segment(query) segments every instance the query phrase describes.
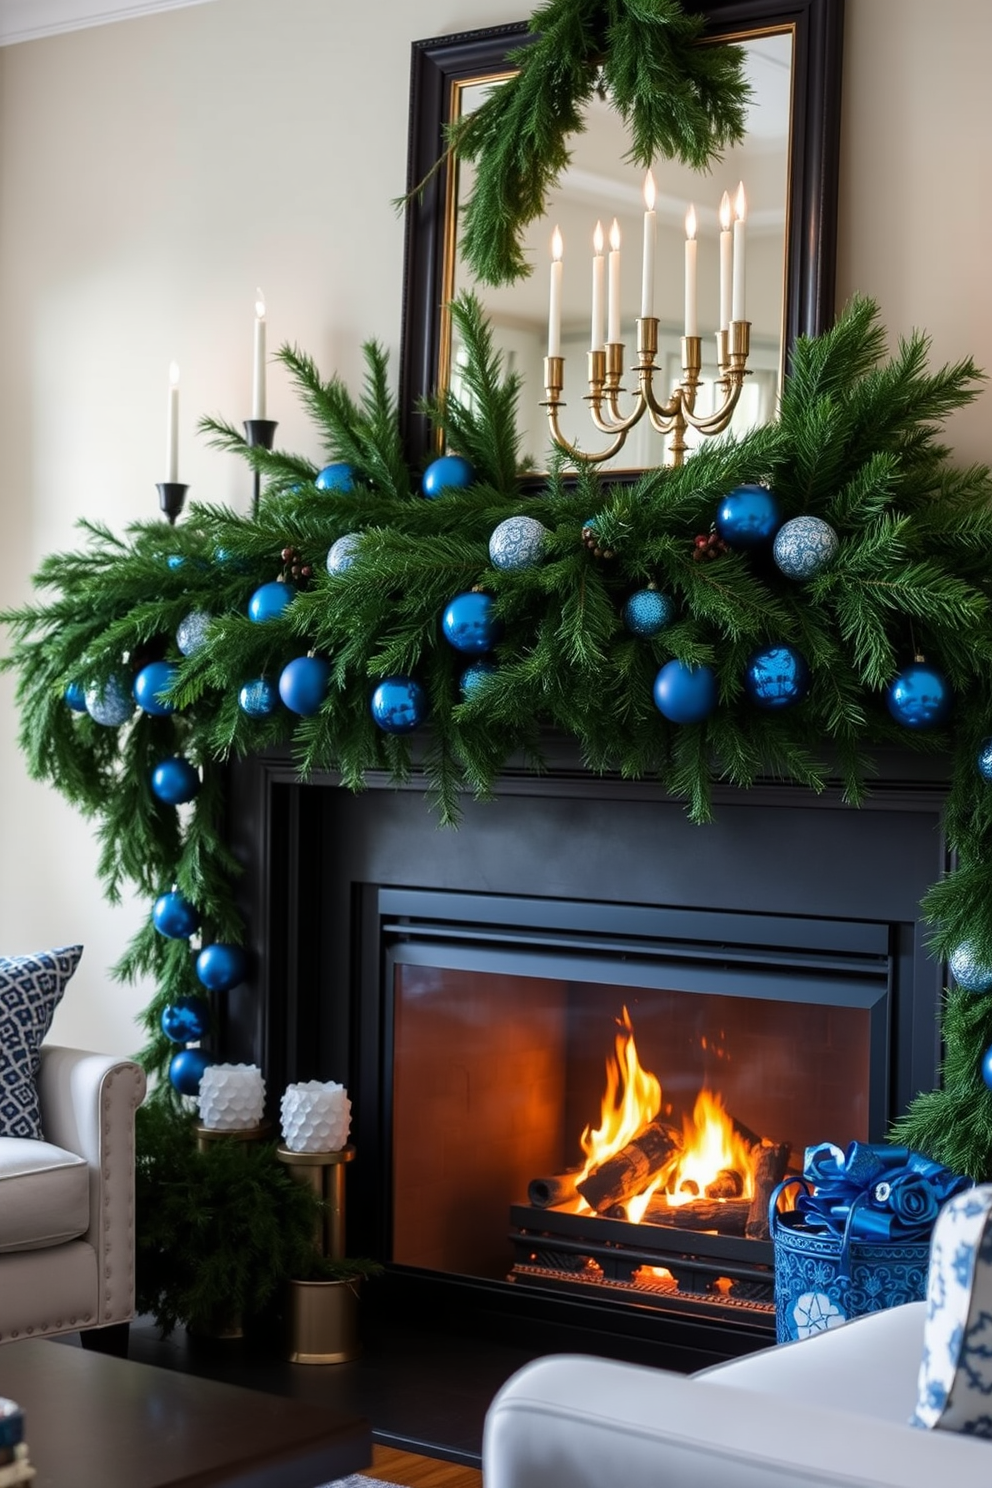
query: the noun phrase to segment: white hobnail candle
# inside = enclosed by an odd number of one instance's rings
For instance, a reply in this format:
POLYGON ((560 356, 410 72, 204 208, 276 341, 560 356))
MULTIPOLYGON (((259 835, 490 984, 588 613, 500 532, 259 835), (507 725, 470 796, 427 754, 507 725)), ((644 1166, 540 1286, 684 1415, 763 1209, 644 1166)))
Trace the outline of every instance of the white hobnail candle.
POLYGON ((264 1107, 265 1085, 260 1069, 256 1065, 236 1064, 216 1064, 207 1066, 201 1079, 198 1095, 200 1121, 204 1127, 213 1130, 245 1130, 258 1125, 262 1119, 264 1107))
POLYGON ((290 1151, 311 1153, 337 1151, 346 1145, 351 1125, 351 1103, 344 1086, 336 1082, 307 1081, 288 1085, 281 1102, 281 1121, 283 1141, 290 1151))

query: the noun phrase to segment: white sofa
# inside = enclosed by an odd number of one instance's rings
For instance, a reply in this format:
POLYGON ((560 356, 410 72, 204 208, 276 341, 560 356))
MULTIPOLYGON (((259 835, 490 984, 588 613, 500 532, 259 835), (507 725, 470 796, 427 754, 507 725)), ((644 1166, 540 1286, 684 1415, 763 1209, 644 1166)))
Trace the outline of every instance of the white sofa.
POLYGON ((827 1488, 986 1488, 992 1481, 992 1442, 945 1430, 923 1430, 907 1424, 916 1402, 926 1303, 918 1302, 873 1314, 797 1342, 777 1346, 690 1376, 581 1356, 548 1356, 520 1370, 497 1394, 486 1417, 483 1454, 484 1488, 766 1488, 827 1488))
MULTIPOLYGON (((134 1311, 134 1114, 145 1093, 145 1074, 135 1062, 46 1044, 43 1048, 38 1085, 45 1141, 0 1137, 0 1343, 76 1330, 96 1330, 129 1323, 134 1311)), ((84 1340, 100 1346, 95 1333, 84 1340)))

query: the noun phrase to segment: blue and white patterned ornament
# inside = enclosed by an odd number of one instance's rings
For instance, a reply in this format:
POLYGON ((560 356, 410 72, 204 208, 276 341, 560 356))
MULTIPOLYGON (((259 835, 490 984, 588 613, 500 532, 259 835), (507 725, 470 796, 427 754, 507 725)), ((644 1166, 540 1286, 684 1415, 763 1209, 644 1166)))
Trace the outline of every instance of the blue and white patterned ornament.
POLYGON ((198 1040, 206 1034, 210 1023, 210 1009, 208 1001, 203 996, 182 996, 164 1009, 160 1021, 162 1031, 172 1042, 185 1043, 198 1040))
POLYGON ((493 613, 493 601, 491 596, 481 591, 469 591, 458 596, 450 602, 442 617, 442 626, 445 637, 454 648, 466 654, 481 655, 492 648, 502 633, 502 625, 493 613))
POLYGON ((424 722, 428 714, 429 706, 426 691, 415 678, 404 675, 396 675, 384 679, 374 690, 370 703, 371 715, 377 726, 385 732, 392 734, 404 734, 412 732, 424 722))
POLYGON ((770 489, 760 484, 743 484, 734 489, 722 500, 716 515, 715 523, 718 536, 732 548, 746 550, 758 549, 770 543, 782 522, 778 500, 770 489))
POLYGON ((632 634, 641 638, 650 638, 658 634, 670 623, 674 610, 672 600, 651 587, 636 592, 629 596, 624 606, 623 617, 625 626, 632 634))
POLYGON ((151 789, 156 798, 169 805, 178 805, 190 802, 196 797, 201 787, 201 781, 199 773, 189 760, 183 757, 175 756, 164 760, 154 767, 151 776, 151 789))
POLYGON ((465 669, 462 673, 459 680, 459 686, 462 697, 467 700, 477 695, 485 686, 488 679, 497 672, 498 668, 494 662, 483 660, 478 660, 465 669))
POLYGON ((238 700, 239 706, 246 715, 252 718, 260 718, 272 715, 279 703, 279 694, 277 685, 268 678, 260 677, 246 682, 239 691, 238 700))
POLYGON ((653 692, 656 707, 669 721, 680 724, 696 723, 706 719, 715 707, 717 700, 717 684, 714 672, 706 665, 689 665, 673 658, 660 669, 655 680, 653 692))
POLYGON ((507 518, 494 529, 489 542, 489 557, 495 568, 510 571, 521 570, 535 566, 541 561, 549 532, 537 519, 524 515, 507 518))
POLYGON ((979 773, 986 782, 992 783, 992 738, 988 738, 983 741, 977 756, 977 768, 979 773))
POLYGON ((330 676, 330 666, 325 658, 307 655, 292 660, 284 667, 279 679, 279 694, 286 707, 300 716, 312 716, 318 712, 327 694, 330 676))
POLYGON ((179 624, 176 631, 176 639, 177 647, 184 656, 191 656, 202 647, 206 640, 208 629, 214 617, 207 612, 198 610, 189 613, 179 624))
POLYGON ((905 667, 888 686, 885 703, 895 720, 907 728, 922 730, 939 725, 948 717, 952 702, 952 690, 943 674, 923 661, 917 660, 905 667))
POLYGON ((774 538, 773 555, 776 565, 786 577, 796 580, 810 579, 824 570, 835 558, 839 549, 839 540, 836 532, 824 519, 811 515, 801 515, 784 523, 774 538))
POLYGON ((326 562, 327 571, 331 574, 339 574, 347 570, 353 563, 357 554, 360 543, 360 534, 354 533, 348 533, 337 539, 328 550, 326 562))
POLYGON ((152 921, 156 930, 168 939, 186 939, 195 932, 199 924, 199 917, 196 908, 181 894, 176 890, 172 890, 158 897, 153 908, 152 921))
POLYGON ((964 941, 957 946, 948 958, 949 968, 957 984, 966 991, 974 993, 984 993, 992 988, 992 967, 981 962, 977 956, 972 942, 964 941))
POLYGON ((784 644, 762 648, 753 654, 747 664, 744 680, 745 691, 753 703, 768 710, 779 710, 800 702, 807 694, 810 682, 810 672, 806 660, 795 647, 784 644))
POLYGON ((448 489, 468 489, 475 481, 475 472, 470 463, 461 456, 447 455, 434 460, 426 469, 422 478, 421 487, 423 495, 430 499, 435 499, 448 489))
POLYGON ((296 589, 292 584, 278 579, 260 586, 251 596, 248 607, 249 618, 256 623, 264 623, 279 617, 296 596, 296 589))
POLYGON ((177 667, 173 663, 166 661, 157 661, 146 664, 136 675, 133 682, 132 691, 135 700, 147 714, 160 717, 169 716, 175 712, 175 704, 165 696, 175 683, 177 676, 177 667))
POLYGON ((198 1094, 201 1080, 205 1069, 214 1062, 204 1051, 198 1048, 187 1048, 174 1055, 169 1066, 169 1080, 180 1095, 194 1096, 198 1094))
POLYGON ((326 492, 351 493, 354 489, 354 472, 351 466, 345 462, 333 462, 321 470, 316 477, 314 483, 317 489, 326 492))
POLYGON ((217 942, 203 947, 196 959, 196 974, 199 980, 209 991, 216 992, 228 991, 242 982, 247 974, 247 958, 243 949, 236 944, 217 942))
POLYGON ((123 673, 113 674, 104 684, 87 687, 85 691, 86 711, 95 722, 104 726, 117 727, 125 723, 133 716, 134 702, 129 681, 123 673))
POLYGON ((78 681, 72 681, 66 687, 63 695, 66 703, 70 709, 78 713, 87 713, 86 690, 83 684, 78 681))

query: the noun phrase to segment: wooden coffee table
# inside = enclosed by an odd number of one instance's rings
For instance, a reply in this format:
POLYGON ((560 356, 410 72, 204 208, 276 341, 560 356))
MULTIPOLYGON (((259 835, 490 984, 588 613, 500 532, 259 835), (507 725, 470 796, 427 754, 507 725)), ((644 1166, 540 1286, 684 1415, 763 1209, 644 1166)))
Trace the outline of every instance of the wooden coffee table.
POLYGON ((38 1470, 33 1488, 319 1488, 330 1480, 366 1469, 372 1460, 371 1430, 368 1421, 293 1400, 120 1359, 45 1340, 24 1340, 0 1346, 0 1395, 13 1399, 24 1409, 31 1463, 38 1470))

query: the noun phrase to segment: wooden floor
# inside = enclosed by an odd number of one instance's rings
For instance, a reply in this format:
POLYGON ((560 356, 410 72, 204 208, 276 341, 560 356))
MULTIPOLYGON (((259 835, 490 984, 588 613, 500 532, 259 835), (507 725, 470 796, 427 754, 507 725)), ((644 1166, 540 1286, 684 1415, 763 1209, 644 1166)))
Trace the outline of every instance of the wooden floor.
POLYGON ((370 1474, 407 1488, 481 1488, 482 1476, 478 1470, 452 1463, 416 1455, 374 1444, 370 1474))

